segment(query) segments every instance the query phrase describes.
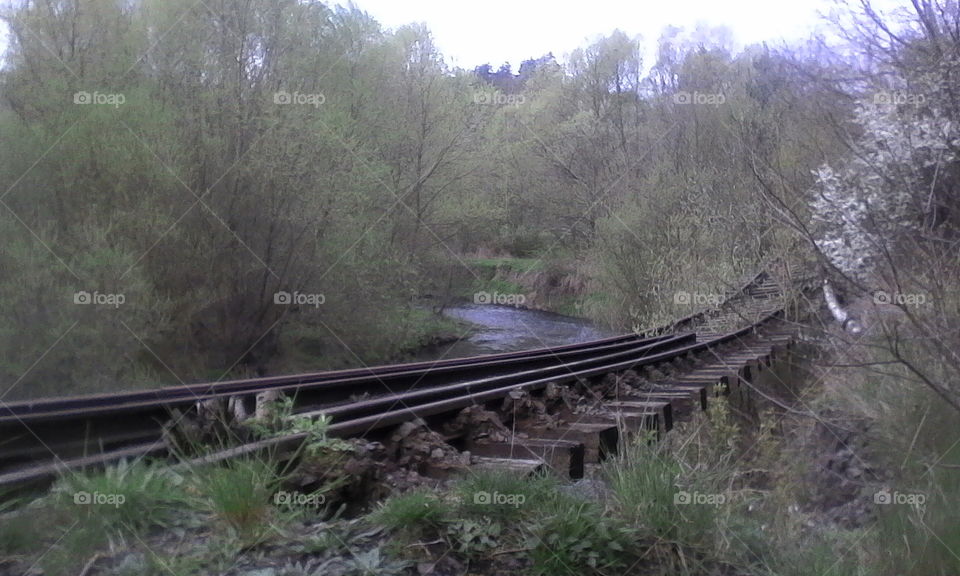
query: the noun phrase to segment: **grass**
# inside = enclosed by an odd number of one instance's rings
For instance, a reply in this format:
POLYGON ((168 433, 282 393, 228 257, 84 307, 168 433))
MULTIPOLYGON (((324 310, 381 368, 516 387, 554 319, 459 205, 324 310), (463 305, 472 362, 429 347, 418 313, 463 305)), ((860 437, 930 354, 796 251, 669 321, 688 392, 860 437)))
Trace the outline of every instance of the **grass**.
POLYGON ((450 337, 455 337, 463 333, 469 324, 460 320, 441 315, 426 309, 412 308, 397 315, 397 320, 391 324, 399 335, 400 340, 396 347, 400 353, 416 352, 433 343, 437 338, 450 337))
POLYGON ((406 494, 395 496, 387 500, 377 511, 372 514, 370 519, 374 522, 381 525, 407 539, 415 539, 437 533, 445 522, 452 518, 452 510, 449 504, 442 500, 434 494, 424 491, 414 491, 406 494))
POLYGON ((543 269, 544 265, 543 259, 535 258, 480 258, 468 259, 467 263, 478 268, 485 269, 509 268, 519 272, 524 273, 543 269))
POLYGON ((87 560, 107 546, 135 542, 152 527, 171 527, 179 521, 181 507, 190 503, 183 489, 181 479, 161 467, 138 461, 134 463, 123 461, 100 472, 83 471, 62 477, 48 495, 21 507, 0 524, 0 547, 4 555, 20 559, 28 566, 35 562, 47 575, 76 574, 87 560))
POLYGON ((222 466, 210 466, 195 471, 194 486, 202 504, 218 523, 228 528, 242 542, 251 545, 261 542, 269 532, 274 509, 270 501, 282 481, 269 462, 257 459, 230 460, 222 466))
POLYGON ((37 562, 45 576, 64 576, 78 574, 85 562, 103 548, 110 539, 110 534, 92 529, 88 527, 76 526, 71 529, 71 524, 58 526, 62 529, 56 532, 56 539, 52 542, 45 542, 51 546, 48 549, 45 545, 37 562))
MULTIPOLYGON (((739 479, 744 470, 779 469, 788 466, 793 456, 773 445, 778 457, 770 458, 769 450, 756 450, 742 459, 734 441, 741 433, 726 399, 715 398, 709 413, 679 426, 661 443, 652 444, 642 438, 628 446, 618 457, 603 465, 604 476, 611 490, 614 514, 634 529, 638 541, 647 543, 642 553, 651 574, 687 574, 730 573, 772 576, 811 574, 856 574, 861 533, 847 530, 828 537, 809 527, 809 517, 794 510, 799 484, 791 484, 803 474, 784 474, 774 491, 751 490, 739 479)), ((757 442, 765 444, 771 441, 764 435, 757 442)), ((865 570, 860 575, 872 574, 865 570)))
POLYGON ((421 490, 394 497, 386 501, 368 520, 389 530, 395 539, 389 550, 402 555, 411 555, 409 544, 427 538, 471 562, 488 562, 503 548, 526 552, 532 565, 532 574, 557 575, 605 574, 616 568, 625 566, 630 556, 627 550, 632 533, 630 527, 617 516, 605 514, 602 506, 562 492, 558 480, 548 476, 529 477, 517 474, 483 471, 468 474, 454 485, 449 499, 421 490))
MULTIPOLYGON (((729 510, 733 505, 729 495, 717 489, 716 485, 663 444, 651 444, 642 438, 625 448, 617 458, 606 463, 603 468, 604 476, 611 489, 614 515, 634 530, 638 541, 647 543, 642 554, 647 561, 663 570, 664 574, 691 574, 708 573, 708 565, 723 563, 728 559, 716 554, 718 542, 729 527, 724 521, 729 518, 729 510)), ((634 552, 638 546, 633 543, 634 552)))
POLYGON ((471 472, 456 484, 455 493, 459 502, 459 508, 463 515, 473 518, 488 518, 494 521, 505 522, 513 522, 529 515, 548 499, 557 489, 558 483, 556 479, 546 475, 530 477, 511 472, 477 471, 471 472))
POLYGON ((469 293, 464 295, 470 302, 474 301, 478 293, 484 292, 489 294, 510 295, 525 294, 526 290, 519 284, 495 277, 488 279, 479 279, 473 282, 469 289, 469 293))
POLYGON ((151 526, 165 526, 176 517, 177 510, 188 501, 181 487, 182 478, 171 473, 163 467, 138 461, 134 463, 122 461, 102 472, 82 472, 63 477, 52 493, 58 504, 85 527, 110 531, 138 533, 151 526))
POLYGON ((0 504, 0 558, 21 556, 30 553, 36 546, 37 541, 44 535, 40 524, 37 520, 35 510, 21 508, 26 503, 21 499, 8 500, 5 504, 0 504), (19 512, 13 509, 20 508, 19 512))
MULTIPOLYGON (((389 499, 368 520, 391 531, 401 544, 427 539, 443 543, 452 552, 473 562, 489 561, 503 548, 529 552, 534 574, 598 574, 624 564, 629 555, 625 552, 631 532, 628 526, 617 517, 605 514, 601 506, 561 492, 558 479, 548 476, 528 476, 512 473, 482 471, 470 473, 455 483, 448 499, 426 491, 416 491, 389 499)), ((410 554, 405 547, 397 546, 396 540, 391 549, 400 554, 410 554)))
POLYGON ((895 568, 898 574, 941 576, 960 573, 960 513, 956 504, 960 499, 960 475, 955 469, 960 466, 960 450, 952 449, 935 459, 936 454, 928 455, 930 461, 937 461, 937 468, 928 469, 928 474, 915 470, 901 471, 901 475, 891 488, 902 494, 923 494, 925 501, 922 506, 906 504, 896 504, 877 506, 880 540, 891 544, 882 547, 881 554, 885 564, 895 568))
MULTIPOLYGON (((958 414, 935 394, 911 378, 911 374, 902 366, 891 364, 881 373, 869 373, 853 369, 842 370, 825 380, 824 405, 845 406, 849 414, 873 424, 864 436, 869 443, 869 457, 889 473, 883 483, 891 492, 910 495, 923 495, 926 503, 920 507, 907 504, 878 505, 871 507, 877 518, 875 539, 870 556, 880 573, 902 576, 946 576, 960 573, 960 516, 956 504, 960 497, 960 445, 955 444, 957 437, 944 431, 957 429, 958 414)), ((922 341, 904 338, 899 346, 900 354, 926 369, 933 380, 949 387, 956 387, 957 376, 929 355, 922 341)), ((882 338, 878 337, 840 355, 841 361, 872 362, 891 362, 893 358, 882 338)), ((874 491, 880 488, 877 482, 863 497, 872 500, 874 491)))
POLYGON ((687 504, 676 500, 690 494, 700 494, 700 489, 687 485, 681 488, 680 482, 684 480, 683 469, 679 461, 663 453, 659 446, 648 446, 644 443, 635 443, 605 467, 605 474, 613 492, 620 513, 626 519, 645 528, 652 536, 672 541, 687 542, 697 542, 702 540, 702 534, 710 530, 712 517, 710 505, 687 504))
MULTIPOLYGON (((945 576, 960 573, 960 517, 954 504, 960 497, 960 448, 951 449, 951 439, 928 430, 948 430, 956 418, 933 399, 914 394, 860 395, 861 388, 850 386, 841 393, 856 394, 861 402, 881 405, 887 437, 873 445, 894 462, 891 490, 924 493, 928 500, 923 510, 905 506, 879 506, 877 524, 849 531, 815 524, 816 512, 797 512, 806 465, 782 438, 740 461, 736 447, 743 430, 724 398, 713 399, 709 414, 681 424, 657 445, 640 438, 601 468, 611 494, 609 500, 588 500, 565 493, 558 478, 487 471, 470 473, 457 481, 449 494, 420 490, 389 498, 366 518, 376 539, 379 527, 388 530, 390 544, 383 548, 357 548, 353 541, 323 532, 309 541, 293 539, 300 552, 347 559, 358 572, 401 573, 415 554, 421 562, 448 553, 482 572, 507 555, 532 574, 737 574, 745 576, 803 576, 810 574, 837 576, 945 576), (761 470, 774 486, 743 490, 743 472, 761 470), (725 501, 683 503, 675 499, 682 493, 704 497, 723 494, 725 501), (905 410, 919 401, 920 410, 905 410), (886 427, 896 424, 900 436, 886 427)), ((0 520, 0 555, 27 566, 40 556, 44 574, 76 574, 94 554, 137 542, 130 536, 181 522, 176 511, 183 505, 206 512, 200 527, 214 534, 199 553, 170 558, 135 553, 125 573, 162 574, 219 573, 228 569, 236 556, 293 526, 293 515, 271 503, 285 476, 268 457, 186 470, 183 479, 146 464, 120 464, 101 473, 86 473, 62 479, 49 497, 0 520), (122 503, 76 504, 78 493, 125 496, 122 503)), ((326 438, 326 423, 294 418, 289 402, 280 401, 273 421, 263 422, 262 436, 298 430, 310 432, 324 451, 335 447, 326 438)), ((871 380, 873 386, 901 385, 871 380)))
POLYGON ((813 542, 805 541, 802 550, 795 545, 786 552, 781 552, 775 563, 776 568, 769 571, 780 576, 804 576, 811 574, 834 576, 867 576, 876 572, 859 562, 857 556, 857 542, 851 538, 836 534, 837 539, 831 542, 823 538, 816 538, 813 542))
POLYGON ((468 263, 477 268, 480 277, 474 281, 470 287, 471 293, 466 295, 469 299, 473 299, 476 292, 483 292, 505 294, 522 294, 527 291, 519 284, 505 280, 501 276, 510 271, 523 274, 544 269, 544 263, 538 259, 528 258, 483 258, 468 260, 468 263))

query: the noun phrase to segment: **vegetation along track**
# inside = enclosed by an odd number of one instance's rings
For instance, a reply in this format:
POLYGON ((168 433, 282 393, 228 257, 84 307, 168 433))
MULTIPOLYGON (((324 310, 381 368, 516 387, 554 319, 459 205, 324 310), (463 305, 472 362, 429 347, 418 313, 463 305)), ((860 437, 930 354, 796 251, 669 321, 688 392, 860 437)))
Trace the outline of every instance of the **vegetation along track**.
MULTIPOLYGON (((775 355, 790 344, 791 335, 778 320, 785 307, 784 275, 765 271, 755 275, 718 305, 645 335, 625 335, 580 344, 470 358, 184 386, 115 394, 52 399, 3 405, 0 416, 0 487, 23 487, 47 484, 66 470, 98 466, 129 457, 170 457, 170 430, 215 418, 228 426, 258 414, 280 397, 287 398, 296 417, 329 417, 332 437, 379 437, 400 425, 414 423, 437 432, 441 441, 471 453, 465 461, 474 465, 531 468, 550 466, 574 478, 582 476, 585 462, 598 461, 617 449, 622 438, 639 430, 667 431, 675 418, 696 409, 705 409, 711 393, 745 394, 750 381, 770 366, 775 355), (501 409, 492 419, 503 433, 491 435, 460 414, 476 414, 501 409)), ((253 441, 202 457, 207 463, 264 450, 294 451, 307 437, 306 432, 253 441)))

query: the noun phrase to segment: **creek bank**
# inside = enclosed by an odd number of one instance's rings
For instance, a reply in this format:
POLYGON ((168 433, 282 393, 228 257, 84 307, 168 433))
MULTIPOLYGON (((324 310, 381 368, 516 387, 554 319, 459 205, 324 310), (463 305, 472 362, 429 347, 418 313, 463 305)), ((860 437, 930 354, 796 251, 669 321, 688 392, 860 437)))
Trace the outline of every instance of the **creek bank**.
POLYGON ((598 289, 597 283, 573 264, 549 262, 531 258, 490 258, 486 259, 473 259, 468 262, 478 279, 473 283, 472 290, 464 296, 476 303, 487 303, 508 305, 571 316, 584 316, 590 305, 597 297, 598 289))

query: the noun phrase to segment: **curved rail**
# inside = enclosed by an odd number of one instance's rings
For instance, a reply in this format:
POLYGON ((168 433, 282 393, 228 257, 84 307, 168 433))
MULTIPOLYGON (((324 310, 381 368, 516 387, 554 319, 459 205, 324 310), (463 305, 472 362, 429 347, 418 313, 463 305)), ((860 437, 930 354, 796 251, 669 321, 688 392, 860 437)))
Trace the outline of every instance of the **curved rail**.
POLYGON ((669 336, 644 339, 631 335, 554 348, 478 357, 440 363, 419 363, 312 375, 305 383, 301 377, 237 381, 227 386, 212 386, 201 396, 195 396, 181 388, 165 389, 144 393, 62 399, 8 406, 0 421, 0 486, 19 470, 33 468, 50 471, 50 461, 77 459, 83 465, 87 454, 123 451, 137 445, 154 452, 162 445, 165 426, 175 420, 176 413, 197 415, 201 404, 238 398, 255 402, 256 395, 269 391, 293 397, 295 410, 302 412, 324 407, 350 406, 353 397, 368 395, 388 398, 397 394, 455 383, 488 380, 499 382, 515 381, 518 374, 540 373, 557 374, 567 370, 566 366, 609 355, 625 357, 669 349, 679 342, 693 341, 694 334, 679 337, 669 336))
MULTIPOLYGON (((334 418, 328 430, 329 435, 337 437, 363 436, 376 430, 393 426, 408 421, 454 413, 465 408, 504 398, 514 391, 533 391, 544 388, 550 383, 561 384, 611 373, 660 364, 686 355, 704 351, 730 343, 755 331, 767 322, 782 315, 782 310, 777 310, 766 315, 756 323, 709 341, 691 343, 690 334, 685 337, 682 345, 665 351, 625 360, 609 358, 598 364, 589 363, 578 366, 564 374, 542 377, 532 374, 521 382, 474 382, 441 389, 427 390, 373 401, 381 406, 402 404, 401 408, 378 411, 372 406, 348 407, 343 410, 319 410, 309 415, 325 414, 334 418)), ((306 433, 298 433, 251 443, 203 457, 199 461, 203 463, 211 463, 268 450, 282 451, 295 449, 309 437, 306 433)))
MULTIPOLYGON (((294 412, 301 416, 330 416, 330 434, 337 436, 362 435, 409 420, 449 414, 466 407, 500 399, 517 390, 537 390, 551 383, 563 384, 615 372, 655 365, 724 345, 746 335, 783 312, 778 308, 756 319, 748 326, 704 340, 692 332, 643 337, 633 334, 565 346, 449 360, 172 387, 115 394, 48 399, 0 406, 0 488, 52 480, 65 469, 104 464, 124 457, 168 454, 163 432, 178 414, 197 414, 202 405, 238 399, 254 403, 258 394, 271 391, 294 399, 294 412)), ((212 460, 272 446, 294 446, 306 436, 293 435, 253 443, 207 458, 212 460)), ((739 290, 744 295, 767 277, 763 271, 739 290)), ((671 324, 675 327, 709 311, 702 311, 671 324)))
POLYGON ((585 342, 554 347, 442 360, 300 374, 164 387, 148 390, 39 399, 0 405, 0 423, 34 417, 65 414, 71 411, 87 410, 94 411, 102 409, 186 400, 189 404, 220 396, 272 390, 287 390, 291 387, 367 379, 381 379, 402 374, 406 376, 434 374, 448 374, 516 362, 558 359, 572 353, 580 353, 606 346, 653 343, 670 337, 666 335, 642 337, 634 333, 585 342))
POLYGON ((678 331, 682 329, 690 329, 693 325, 727 306, 735 298, 743 294, 751 287, 767 277, 768 274, 765 269, 751 276, 746 280, 735 290, 731 291, 723 301, 718 306, 703 308, 673 321, 669 323, 640 332, 639 335, 646 337, 650 337, 678 331))

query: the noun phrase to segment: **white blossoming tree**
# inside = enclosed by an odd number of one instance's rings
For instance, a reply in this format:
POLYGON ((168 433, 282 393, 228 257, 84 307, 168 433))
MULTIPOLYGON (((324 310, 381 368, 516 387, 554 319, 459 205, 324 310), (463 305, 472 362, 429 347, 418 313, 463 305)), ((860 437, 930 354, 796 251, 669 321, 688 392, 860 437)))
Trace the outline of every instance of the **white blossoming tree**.
POLYGON ((889 308, 875 310, 871 346, 905 368, 905 376, 923 384, 954 409, 960 411, 960 295, 960 123, 960 4, 935 0, 911 2, 912 7, 880 15, 868 0, 860 1, 844 34, 855 54, 856 73, 836 74, 838 93, 856 94, 853 122, 835 127, 850 134, 844 158, 821 165, 807 199, 809 219, 797 224, 827 262, 860 289, 888 291, 889 300, 872 299, 877 304, 892 304, 900 309, 900 314, 888 314, 889 308))
POLYGON ((851 158, 842 167, 822 166, 818 172, 811 209, 816 226, 816 245, 836 268, 853 278, 868 285, 875 284, 877 274, 883 275, 891 253, 913 242, 943 221, 937 196, 938 180, 957 159, 958 136, 955 123, 946 117, 940 108, 923 93, 894 92, 877 94, 857 106, 856 124, 864 131, 857 140, 851 158))

